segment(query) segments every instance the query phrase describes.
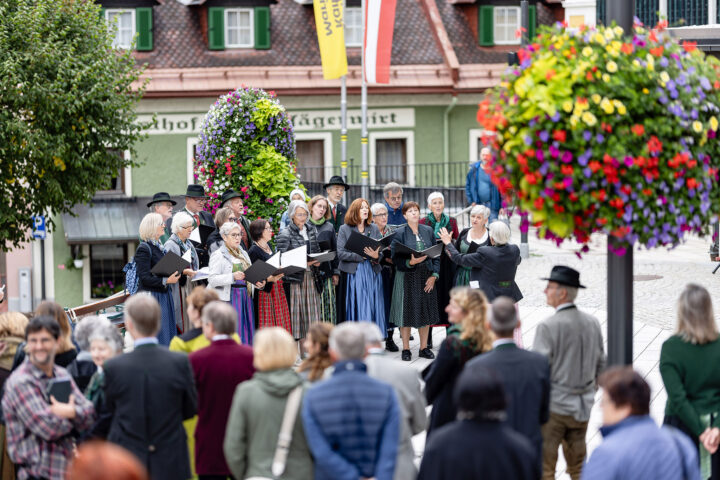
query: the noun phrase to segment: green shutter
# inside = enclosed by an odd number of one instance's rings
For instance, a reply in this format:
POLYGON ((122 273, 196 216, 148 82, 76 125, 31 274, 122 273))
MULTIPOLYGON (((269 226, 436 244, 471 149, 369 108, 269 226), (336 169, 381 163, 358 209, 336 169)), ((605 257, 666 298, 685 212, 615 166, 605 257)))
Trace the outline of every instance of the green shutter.
POLYGON ((529 21, 528 23, 529 27, 527 32, 529 41, 531 42, 534 40, 536 33, 536 6, 532 4, 529 8, 529 21))
POLYGON ((490 5, 483 5, 479 7, 478 37, 480 46, 493 46, 494 42, 494 7, 490 5))
POLYGON ((224 8, 220 7, 210 7, 208 10, 208 32, 209 48, 212 50, 225 50, 224 27, 224 8))
POLYGON ((151 7, 135 8, 135 11, 137 39, 136 48, 139 51, 148 51, 153 49, 153 11, 151 7))
POLYGON ((254 23, 255 49, 270 49, 271 44, 270 39, 270 7, 254 7, 254 23))

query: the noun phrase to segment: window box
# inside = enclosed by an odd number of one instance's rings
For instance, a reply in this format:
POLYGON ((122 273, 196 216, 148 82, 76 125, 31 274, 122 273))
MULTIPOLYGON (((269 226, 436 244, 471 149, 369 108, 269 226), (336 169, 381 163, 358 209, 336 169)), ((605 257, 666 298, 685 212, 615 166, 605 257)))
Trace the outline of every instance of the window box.
POLYGON ((270 49, 270 7, 263 6, 251 8, 236 8, 212 7, 208 8, 208 33, 209 49, 214 50, 222 50, 236 48, 270 49))

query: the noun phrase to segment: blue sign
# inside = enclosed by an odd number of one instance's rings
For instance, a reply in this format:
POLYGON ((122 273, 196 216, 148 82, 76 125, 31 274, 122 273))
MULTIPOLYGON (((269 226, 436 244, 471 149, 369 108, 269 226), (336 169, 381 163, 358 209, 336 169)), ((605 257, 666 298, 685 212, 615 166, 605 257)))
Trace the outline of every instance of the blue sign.
POLYGON ((46 239, 47 233, 45 215, 41 215, 32 217, 33 223, 33 238, 40 239, 46 239))

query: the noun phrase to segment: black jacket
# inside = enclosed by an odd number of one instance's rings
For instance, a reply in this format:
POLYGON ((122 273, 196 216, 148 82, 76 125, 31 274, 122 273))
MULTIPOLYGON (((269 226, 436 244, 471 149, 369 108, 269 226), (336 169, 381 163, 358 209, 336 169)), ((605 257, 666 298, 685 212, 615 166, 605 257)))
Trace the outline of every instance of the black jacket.
POLYGON ((418 480, 534 480, 540 478, 535 466, 537 461, 534 450, 527 439, 507 426, 497 422, 485 422, 473 420, 459 420, 438 429, 432 437, 428 438, 419 473, 418 480))
POLYGON ((150 344, 137 347, 134 351, 113 358, 107 361, 104 368, 105 381, 104 388, 106 407, 112 418, 107 440, 129 450, 146 466, 152 480, 173 480, 191 478, 191 473, 185 431, 182 421, 195 415, 197 407, 197 396, 192 372, 187 355, 169 351, 164 347, 150 344))
MULTIPOLYGON (((278 234, 276 238, 277 251, 284 252, 300 247, 308 243, 308 253, 318 253, 321 251, 317 240, 317 232, 313 225, 304 225, 308 235, 308 241, 306 242, 296 225, 291 221, 288 227, 278 234)), ((301 271, 291 275, 283 277, 285 281, 291 283, 301 283, 305 273, 301 271)))
MULTIPOLYGON (((548 421, 549 416, 550 372, 547 357, 538 353, 518 348, 514 343, 500 344, 494 349, 473 359, 465 365, 465 369, 471 369, 483 366, 494 370, 502 380, 508 403, 506 424, 518 432, 526 436, 532 443, 539 460, 542 454, 542 444, 541 425, 548 421)), ((538 461, 538 468, 542 465, 538 461)))
MULTIPOLYGON (((466 239, 468 233, 471 229, 471 226, 462 230, 459 234, 457 239, 455 240, 454 245, 458 252, 460 251, 460 246, 462 241, 466 239)), ((468 254, 473 253, 480 247, 485 246, 490 246, 490 240, 488 235, 485 241, 481 244, 476 243, 474 242, 470 243, 468 254)))
POLYGON ((515 245, 508 244, 497 246, 478 247, 474 253, 462 254, 450 242, 445 250, 453 262, 466 267, 472 267, 470 280, 479 282, 480 288, 491 303, 496 297, 507 296, 518 302, 524 297, 515 281, 516 270, 521 261, 519 248, 515 245))
POLYGON ((163 284, 163 278, 155 275, 151 273, 151 269, 161 260, 164 255, 163 251, 155 245, 147 242, 141 242, 136 250, 134 258, 137 269, 137 275, 139 280, 138 285, 138 291, 144 291, 167 292, 167 286, 163 284))
MULTIPOLYGON (((317 235, 317 240, 321 251, 331 250, 332 251, 337 251, 337 236, 332 223, 327 219, 323 224, 318 226, 309 222, 307 223, 316 229, 317 235)), ((341 273, 338 268, 339 260, 336 255, 336 258, 330 262, 324 262, 320 265, 319 269, 325 279, 341 273)))
MULTIPOLYGON (((410 255, 403 254, 396 251, 396 244, 401 243, 410 248, 417 250, 416 238, 411 228, 407 225, 403 225, 396 230, 391 246, 391 258, 397 270, 402 271, 413 271, 417 266, 408 266, 406 262, 410 259, 410 255)), ((435 245, 434 233, 432 228, 426 225, 418 224, 418 233, 424 244, 426 249, 435 245)), ((440 267, 440 257, 433 259, 427 258, 424 263, 431 272, 439 273, 440 267)))

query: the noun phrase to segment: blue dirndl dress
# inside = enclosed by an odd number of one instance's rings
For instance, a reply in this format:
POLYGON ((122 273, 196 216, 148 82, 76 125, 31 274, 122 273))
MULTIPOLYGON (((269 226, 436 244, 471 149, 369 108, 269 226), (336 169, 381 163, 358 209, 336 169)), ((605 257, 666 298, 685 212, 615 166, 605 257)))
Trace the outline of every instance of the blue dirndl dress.
POLYGON ((176 319, 174 313, 174 304, 172 296, 172 292, 169 290, 165 292, 147 291, 147 292, 156 299, 160 306, 161 310, 161 326, 157 336, 159 343, 165 346, 169 346, 171 340, 177 333, 176 319))
POLYGON ((381 273, 374 273, 370 260, 365 260, 358 264, 356 272, 347 274, 346 293, 346 321, 371 321, 377 324, 381 331, 385 333, 387 329, 383 289, 383 282, 381 273))
POLYGON ((238 315, 238 326, 237 331, 243 345, 252 345, 254 330, 254 324, 253 303, 244 280, 236 280, 231 287, 230 299, 230 303, 235 309, 238 315))

